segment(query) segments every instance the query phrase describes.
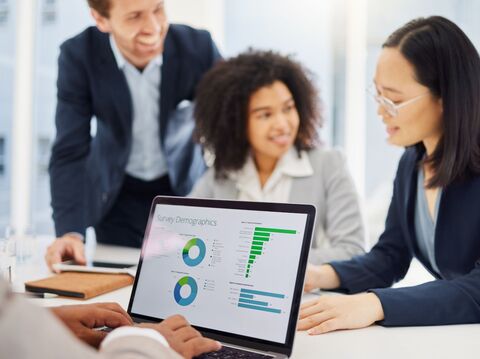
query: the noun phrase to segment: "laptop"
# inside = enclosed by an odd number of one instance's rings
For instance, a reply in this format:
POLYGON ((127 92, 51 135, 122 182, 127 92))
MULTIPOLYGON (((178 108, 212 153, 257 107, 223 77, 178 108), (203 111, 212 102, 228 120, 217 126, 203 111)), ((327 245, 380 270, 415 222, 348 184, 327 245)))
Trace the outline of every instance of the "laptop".
POLYGON ((315 207, 311 205, 217 200, 160 196, 154 199, 150 212, 137 271, 127 311, 135 322, 157 322, 175 314, 181 314, 198 330, 205 336, 220 341, 224 346, 219 352, 204 354, 200 358, 287 358, 291 355, 295 334, 307 261, 315 220, 315 207))

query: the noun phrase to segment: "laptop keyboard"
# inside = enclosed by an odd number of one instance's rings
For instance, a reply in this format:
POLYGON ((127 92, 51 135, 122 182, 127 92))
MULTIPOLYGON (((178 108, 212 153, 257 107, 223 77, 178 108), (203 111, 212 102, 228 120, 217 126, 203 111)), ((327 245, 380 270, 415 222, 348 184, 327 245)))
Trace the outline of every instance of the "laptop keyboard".
POLYGON ((261 354, 249 351, 224 346, 219 351, 207 353, 197 357, 195 359, 217 358, 224 359, 230 359, 230 358, 234 359, 237 358, 246 359, 274 358, 270 355, 261 354))

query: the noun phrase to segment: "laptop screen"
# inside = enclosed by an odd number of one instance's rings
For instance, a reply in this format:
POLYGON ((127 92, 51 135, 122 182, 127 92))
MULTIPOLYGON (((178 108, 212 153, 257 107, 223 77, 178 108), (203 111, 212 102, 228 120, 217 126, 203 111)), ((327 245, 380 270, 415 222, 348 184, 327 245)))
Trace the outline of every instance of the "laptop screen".
POLYGON ((180 313, 193 325, 212 330, 260 339, 281 344, 286 343, 294 293, 308 214, 286 212, 164 204, 154 204, 145 236, 137 277, 129 308, 131 314, 161 319, 180 313))

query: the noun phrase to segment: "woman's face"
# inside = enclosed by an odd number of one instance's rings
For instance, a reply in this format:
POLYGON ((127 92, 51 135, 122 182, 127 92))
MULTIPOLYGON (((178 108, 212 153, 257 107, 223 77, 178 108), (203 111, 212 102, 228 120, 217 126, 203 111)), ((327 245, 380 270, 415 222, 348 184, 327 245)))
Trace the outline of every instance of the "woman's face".
POLYGON ((297 135, 300 121, 293 97, 290 91, 284 83, 276 80, 272 85, 266 86, 259 89, 251 95, 249 103, 247 126, 247 134, 251 148, 255 157, 267 158, 273 160, 277 160, 291 148, 297 135))
POLYGON ((442 133, 442 104, 441 100, 431 95, 428 88, 418 83, 415 77, 413 67, 397 48, 384 48, 381 53, 377 65, 374 81, 378 95, 390 99, 396 106, 411 100, 411 102, 398 109, 396 117, 389 113, 384 106, 379 105, 377 112, 381 116, 386 127, 389 143, 399 146, 406 147, 421 142, 426 146, 428 154, 433 151, 442 133))

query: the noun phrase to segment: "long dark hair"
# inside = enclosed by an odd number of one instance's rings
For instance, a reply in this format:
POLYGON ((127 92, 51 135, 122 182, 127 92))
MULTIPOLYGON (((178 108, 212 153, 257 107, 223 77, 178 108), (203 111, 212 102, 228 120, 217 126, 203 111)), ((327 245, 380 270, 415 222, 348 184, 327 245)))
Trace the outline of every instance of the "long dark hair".
POLYGON ((297 150, 310 150, 318 144, 318 129, 322 121, 320 110, 318 94, 313 82, 311 73, 299 63, 288 56, 284 56, 272 51, 262 51, 250 49, 242 54, 219 63, 206 73, 197 88, 195 99, 196 103, 194 116, 196 120, 195 137, 203 146, 215 154, 214 166, 217 178, 225 177, 229 171, 238 170, 244 166, 250 147, 247 134, 248 107, 251 95, 260 88, 271 85, 276 81, 282 81, 291 92, 300 118, 299 130, 294 145, 297 150))
MULTIPOLYGON (((426 18, 418 18, 408 23, 389 36, 382 47, 397 48, 414 67, 416 79, 419 83, 429 88, 432 95, 442 100, 443 110, 442 120, 443 134, 434 152, 423 161, 432 166, 434 173, 427 187, 444 187, 458 180, 463 180, 480 173, 480 58, 473 44, 461 29, 448 19, 438 16, 434 16, 426 18)), ((415 145, 419 150, 425 151, 422 143, 415 145)))

